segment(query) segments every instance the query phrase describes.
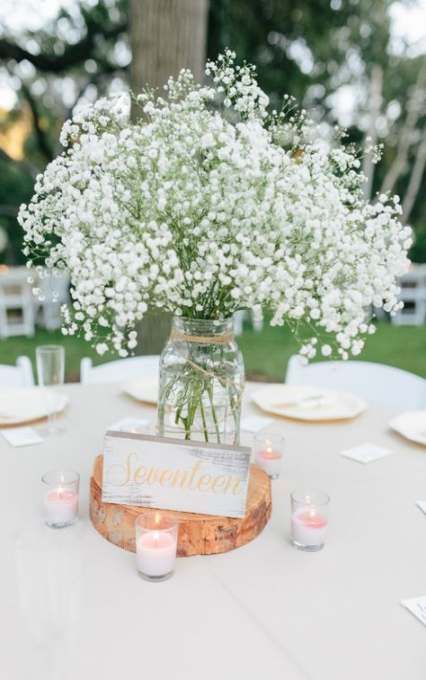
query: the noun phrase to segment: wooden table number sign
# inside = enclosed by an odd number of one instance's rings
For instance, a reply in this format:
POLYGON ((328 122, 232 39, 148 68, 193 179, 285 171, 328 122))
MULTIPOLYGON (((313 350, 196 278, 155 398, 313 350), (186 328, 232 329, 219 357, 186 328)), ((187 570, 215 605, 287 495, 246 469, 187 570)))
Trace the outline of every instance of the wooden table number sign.
POLYGON ((108 431, 105 438, 104 456, 97 457, 91 484, 91 518, 96 529, 110 541, 128 550, 135 550, 134 523, 136 516, 153 508, 175 512, 180 524, 178 550, 179 555, 206 554, 224 552, 252 540, 263 528, 269 519, 271 511, 270 484, 267 475, 255 466, 250 466, 250 448, 196 442, 131 433, 108 431))

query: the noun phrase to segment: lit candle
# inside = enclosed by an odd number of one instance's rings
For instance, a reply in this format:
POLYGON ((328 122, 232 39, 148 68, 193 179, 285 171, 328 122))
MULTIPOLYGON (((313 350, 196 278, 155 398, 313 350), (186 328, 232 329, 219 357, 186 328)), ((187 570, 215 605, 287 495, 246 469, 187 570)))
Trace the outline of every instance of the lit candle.
POLYGON ((175 565, 177 549, 177 542, 178 528, 177 523, 164 518, 159 513, 155 513, 154 522, 151 517, 142 515, 137 518, 136 523, 136 554, 137 568, 141 575, 150 580, 163 580, 169 577, 173 572, 175 565))
POLYGON ((255 437, 254 444, 254 450, 256 463, 266 472, 271 479, 276 479, 280 476, 284 444, 284 438, 279 434, 260 431, 255 437))
POLYGON ((292 515, 292 533, 294 542, 303 546, 307 546, 319 548, 324 545, 326 532, 328 524, 327 519, 321 515, 313 508, 308 508, 299 510, 292 515))
POLYGON ((309 551, 314 551, 319 550, 324 546, 328 525, 328 520, 326 512, 329 501, 329 497, 321 491, 314 491, 307 494, 301 494, 293 493, 291 497, 292 501, 292 514, 291 518, 292 538, 293 544, 297 547, 309 551))
POLYGON ((45 499, 45 510, 47 523, 52 526, 65 526, 74 522, 77 516, 78 510, 78 501, 77 494, 73 491, 61 488, 60 486, 57 490, 53 490, 48 492, 45 499))
POLYGON ((60 528, 68 526, 72 524, 76 521, 78 514, 78 505, 79 499, 78 495, 79 481, 79 477, 78 473, 70 472, 60 472, 52 471, 43 476, 42 482, 49 487, 44 497, 44 511, 46 524, 51 527, 56 528, 60 528))

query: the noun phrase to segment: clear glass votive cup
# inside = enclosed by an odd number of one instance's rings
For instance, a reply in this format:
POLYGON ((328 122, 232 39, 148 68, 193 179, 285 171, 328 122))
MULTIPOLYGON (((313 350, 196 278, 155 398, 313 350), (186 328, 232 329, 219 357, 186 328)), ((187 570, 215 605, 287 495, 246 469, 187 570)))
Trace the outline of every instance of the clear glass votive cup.
POLYGON ((36 347, 36 361, 38 384, 44 389, 47 413, 47 434, 54 434, 64 431, 63 423, 58 422, 58 402, 59 396, 56 391, 57 386, 61 386, 64 382, 65 366, 65 351, 63 346, 57 345, 44 345, 36 347))
POLYGON ((79 473, 69 470, 53 470, 46 473, 42 476, 43 491, 44 495, 43 499, 43 503, 45 523, 52 528, 63 528, 74 524, 78 517, 79 497, 79 484, 80 478, 79 473))
POLYGON ((264 470, 272 480, 279 478, 281 471, 285 440, 281 434, 262 430, 255 435, 253 448, 254 448, 255 463, 264 470))
POLYGON ((150 581, 163 581, 172 576, 175 566, 177 550, 178 532, 178 523, 172 516, 156 511, 151 512, 145 512, 137 517, 135 522, 136 538, 136 556, 137 570, 142 577, 150 581))
POLYGON ((291 519, 292 541, 293 545, 299 549, 314 552, 322 549, 324 545, 328 526, 328 510, 330 499, 326 493, 319 490, 313 489, 304 491, 294 491, 291 495, 291 519))

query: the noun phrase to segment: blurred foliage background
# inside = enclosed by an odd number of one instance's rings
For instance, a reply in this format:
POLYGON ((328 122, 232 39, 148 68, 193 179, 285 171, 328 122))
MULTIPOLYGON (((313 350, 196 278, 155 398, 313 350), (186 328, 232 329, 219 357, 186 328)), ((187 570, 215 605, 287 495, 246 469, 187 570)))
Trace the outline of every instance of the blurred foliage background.
MULTIPOLYGON (((279 108, 282 95, 291 94, 325 128, 337 124, 347 129, 348 139, 367 149, 370 139, 384 148, 380 163, 374 166, 370 152, 364 151, 365 195, 374 200, 375 193, 387 191, 400 194, 404 221, 414 227, 416 237, 410 256, 416 262, 426 262, 426 86, 426 0, 0 0, 0 263, 19 264, 25 261, 21 252, 22 234, 16 218, 20 203, 30 200, 36 175, 60 152, 59 135, 63 123, 79 104, 131 89, 137 93, 146 82, 160 88, 169 75, 174 75, 186 65, 200 78, 205 57, 213 58, 227 46, 235 50, 239 59, 256 64, 261 85, 270 97, 272 106, 279 108)), ((425 327, 395 327, 383 320, 361 358, 388 363, 426 376, 425 327)), ((261 335, 246 328, 240 340, 249 374, 282 380, 286 360, 298 347, 286 328, 265 328, 261 335)), ((0 362, 10 363, 22 352, 33 356, 35 343, 52 340, 53 335, 39 329, 35 338, 14 338, 0 343, 0 362)), ((156 317, 141 324, 144 346, 137 349, 143 353, 156 353, 168 335, 168 321, 156 317)), ((84 354, 93 355, 87 344, 77 338, 67 344, 68 379, 78 379, 79 360, 84 354)), ((67 340, 56 334, 58 343, 67 340)))
MULTIPOLYGON (((426 6, 423 0, 236 0, 179 0, 183 22, 189 20, 184 14, 192 4, 199 13, 190 20, 207 23, 202 35, 204 56, 214 57, 228 45, 235 49, 239 59, 256 63, 260 82, 277 107, 283 94, 291 94, 320 121, 326 124, 339 123, 347 128, 350 140, 364 144, 367 137, 383 145, 383 158, 376 168, 367 153, 364 158, 364 170, 367 176, 366 194, 372 197, 379 191, 399 192, 404 212, 404 220, 414 226, 417 239, 410 256, 417 262, 426 262, 426 206, 423 200, 426 188, 426 58, 426 6)), ((152 11, 167 13, 178 0, 2 0, 0 7, 0 262, 17 263, 22 262, 20 229, 16 221, 17 207, 30 197, 35 176, 60 150, 58 138, 62 123, 80 102, 138 85, 131 67, 132 49, 137 43, 138 15, 143 23, 152 11)), ((168 36, 164 35, 163 51, 167 50, 168 36)), ((141 68, 144 73, 144 57, 142 52, 141 68)))

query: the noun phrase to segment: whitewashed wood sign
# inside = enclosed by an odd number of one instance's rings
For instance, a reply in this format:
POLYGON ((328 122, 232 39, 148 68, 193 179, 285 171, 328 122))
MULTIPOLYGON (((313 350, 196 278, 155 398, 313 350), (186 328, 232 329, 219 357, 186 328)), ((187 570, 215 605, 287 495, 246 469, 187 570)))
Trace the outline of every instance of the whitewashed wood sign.
POLYGON ((238 518, 243 517, 245 513, 249 477, 250 449, 246 447, 236 447, 225 445, 194 442, 118 431, 108 431, 105 438, 102 493, 103 502, 181 511, 238 518))

